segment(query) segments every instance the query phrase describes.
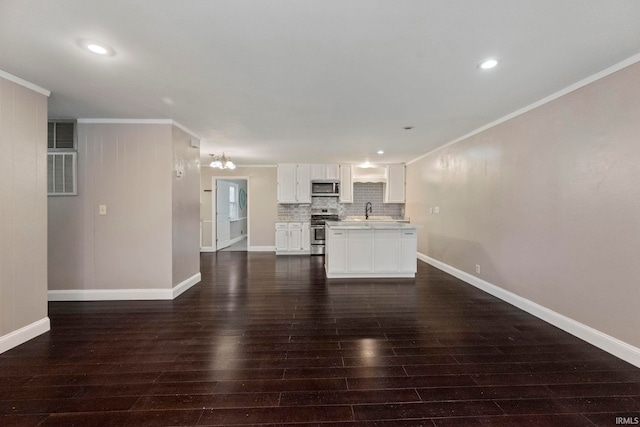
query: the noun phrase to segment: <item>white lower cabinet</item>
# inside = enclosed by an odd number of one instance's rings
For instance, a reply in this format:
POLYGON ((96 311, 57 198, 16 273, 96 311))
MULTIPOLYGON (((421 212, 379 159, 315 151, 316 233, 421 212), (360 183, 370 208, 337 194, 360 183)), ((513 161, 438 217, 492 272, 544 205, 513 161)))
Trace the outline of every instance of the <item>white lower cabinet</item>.
POLYGON ((310 222, 276 222, 275 227, 276 255, 282 255, 286 254, 291 255, 302 255, 310 253, 310 222))
POLYGON ((337 273, 345 273, 347 266, 347 230, 327 231, 326 235, 330 235, 327 239, 326 243, 325 260, 328 269, 337 273))
POLYGON ((401 231, 400 246, 400 269, 403 271, 417 273, 417 230, 405 230, 401 231))
POLYGON ((348 248, 347 257, 347 273, 358 273, 371 272, 373 268, 373 239, 374 235, 372 230, 349 230, 348 248))
POLYGON ((400 230, 375 230, 374 265, 374 272, 378 273, 387 272, 397 272, 401 270, 400 267, 400 230))
POLYGON ((310 253, 310 242, 311 238, 310 233, 310 223, 308 222, 303 222, 302 225, 302 243, 301 247, 303 252, 310 253))
POLYGON ((276 246, 276 252, 288 251, 288 234, 289 236, 288 227, 288 223, 276 223, 276 236, 275 240, 276 246))
POLYGON ((325 266, 327 277, 414 277, 417 270, 417 233, 415 229, 354 229, 328 228, 326 235, 326 245, 325 266))

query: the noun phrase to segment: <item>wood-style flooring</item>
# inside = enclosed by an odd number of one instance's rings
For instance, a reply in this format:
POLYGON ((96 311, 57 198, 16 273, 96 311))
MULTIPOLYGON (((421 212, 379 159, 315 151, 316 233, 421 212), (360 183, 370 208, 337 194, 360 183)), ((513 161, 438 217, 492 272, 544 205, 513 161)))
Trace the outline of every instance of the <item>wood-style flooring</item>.
POLYGON ((0 426, 188 426, 279 425, 302 426, 573 426, 616 425, 616 417, 640 417, 640 370, 598 349, 440 271, 420 262, 416 279, 326 280, 321 257, 290 256, 278 257, 270 253, 220 252, 201 255, 203 281, 174 301, 80 302, 50 302, 51 332, 0 355, 0 426))

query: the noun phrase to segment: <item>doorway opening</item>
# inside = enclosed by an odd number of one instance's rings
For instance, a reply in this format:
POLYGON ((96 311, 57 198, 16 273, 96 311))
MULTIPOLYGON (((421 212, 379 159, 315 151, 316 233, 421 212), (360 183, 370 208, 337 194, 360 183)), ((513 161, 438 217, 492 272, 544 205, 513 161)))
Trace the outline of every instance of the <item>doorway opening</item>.
POLYGON ((247 251, 249 246, 249 216, 248 201, 249 177, 212 177, 212 184, 212 246, 215 251, 247 251))

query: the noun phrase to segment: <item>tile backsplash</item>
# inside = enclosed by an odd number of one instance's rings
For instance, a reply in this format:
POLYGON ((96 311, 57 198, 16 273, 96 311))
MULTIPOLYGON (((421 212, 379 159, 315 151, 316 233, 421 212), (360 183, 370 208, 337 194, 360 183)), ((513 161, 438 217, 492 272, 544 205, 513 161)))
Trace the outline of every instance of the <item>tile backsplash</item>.
POLYGON ((383 204, 384 190, 384 183, 354 183, 354 202, 342 204, 338 202, 338 198, 330 197, 312 197, 312 204, 278 204, 278 213, 279 219, 286 220, 309 220, 311 209, 322 208, 332 208, 337 209, 341 218, 348 216, 363 216, 365 213, 365 206, 368 201, 372 203, 372 216, 390 216, 396 219, 404 219, 404 204, 391 203, 383 204))
POLYGON ((404 219, 404 204, 394 203, 383 203, 384 191, 384 183, 354 183, 354 202, 349 204, 344 204, 344 216, 360 216, 365 215, 365 206, 367 202, 372 202, 372 211, 371 215, 378 216, 382 215, 386 216, 390 216, 396 219, 404 219))

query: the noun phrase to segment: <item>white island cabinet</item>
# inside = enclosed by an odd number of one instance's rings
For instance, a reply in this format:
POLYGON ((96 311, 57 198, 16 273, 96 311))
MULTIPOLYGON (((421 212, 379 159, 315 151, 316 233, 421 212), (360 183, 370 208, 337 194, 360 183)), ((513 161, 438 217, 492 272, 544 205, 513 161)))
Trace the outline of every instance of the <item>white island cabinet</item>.
POLYGON ((417 226, 406 223, 392 222, 359 223, 347 222, 326 222, 326 243, 325 266, 327 278, 384 277, 414 277, 417 270, 417 226))

